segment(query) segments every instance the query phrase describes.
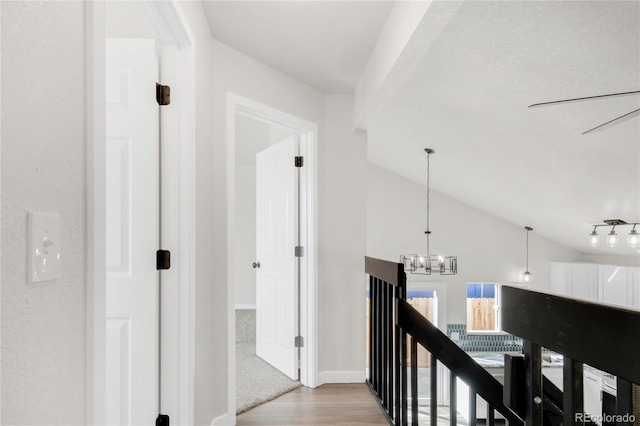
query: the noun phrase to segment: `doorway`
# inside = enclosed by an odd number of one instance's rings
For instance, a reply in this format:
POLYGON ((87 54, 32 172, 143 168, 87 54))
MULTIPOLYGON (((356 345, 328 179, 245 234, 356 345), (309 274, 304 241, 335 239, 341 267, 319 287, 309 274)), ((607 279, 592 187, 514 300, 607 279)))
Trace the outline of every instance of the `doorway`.
POLYGON ((299 168, 294 167, 293 159, 299 152, 299 132, 283 126, 258 120, 252 117, 238 114, 235 125, 236 149, 236 223, 237 237, 235 241, 236 275, 236 413, 241 413, 300 386, 298 378, 298 350, 292 343, 298 331, 298 263, 300 258, 294 258, 294 247, 298 245, 298 180, 299 168))
MULTIPOLYGON (((315 210, 316 190, 315 163, 317 128, 314 124, 262 104, 233 94, 228 94, 228 209, 229 227, 228 241, 229 349, 229 413, 236 413, 236 310, 250 310, 256 307, 255 271, 251 265, 256 262, 256 245, 255 234, 256 218, 247 212, 255 212, 255 192, 247 189, 247 184, 255 183, 255 157, 257 152, 292 134, 299 139, 300 154, 304 159, 304 165, 300 170, 300 246, 304 247, 304 254, 300 259, 299 272, 300 276, 299 307, 299 334, 305 342, 299 351, 299 365, 300 381, 304 386, 315 387, 316 379, 316 297, 316 214, 315 210)), ((290 166, 294 167, 293 157, 290 166)), ((294 345, 293 338, 289 344, 294 345)))
MULTIPOLYGON (((161 180, 178 177, 181 184, 170 187, 162 184, 160 212, 166 218, 180 218, 180 222, 169 219, 161 221, 160 232, 162 239, 159 243, 179 254, 170 271, 162 276, 163 287, 155 293, 163 299, 159 306, 162 310, 160 329, 162 357, 155 363, 162 381, 158 383, 156 379, 145 380, 153 383, 143 383, 153 391, 153 418, 144 423, 152 423, 159 413, 168 414, 175 424, 193 424, 193 314, 194 272, 193 250, 195 215, 193 202, 195 183, 193 168, 195 151, 193 85, 195 76, 192 59, 193 36, 178 5, 172 2, 131 2, 89 2, 86 6, 87 34, 88 45, 87 52, 87 233, 88 267, 87 304, 88 357, 87 368, 87 424, 104 424, 111 414, 107 412, 107 386, 114 383, 107 378, 107 345, 108 333, 105 326, 107 315, 107 189, 109 178, 107 170, 106 120, 107 84, 105 49, 107 36, 113 36, 113 22, 120 26, 117 37, 154 39, 159 62, 156 68, 159 73, 159 81, 172 87, 174 91, 172 108, 160 110, 161 153, 158 167, 163 170, 161 180), (123 7, 129 10, 115 12, 109 7, 123 7), (119 16, 125 19, 110 20, 109 16, 119 16)), ((125 401, 121 413, 125 425, 134 420, 128 415, 125 401)), ((155 267, 155 250, 161 248, 156 244, 150 256, 155 267)))

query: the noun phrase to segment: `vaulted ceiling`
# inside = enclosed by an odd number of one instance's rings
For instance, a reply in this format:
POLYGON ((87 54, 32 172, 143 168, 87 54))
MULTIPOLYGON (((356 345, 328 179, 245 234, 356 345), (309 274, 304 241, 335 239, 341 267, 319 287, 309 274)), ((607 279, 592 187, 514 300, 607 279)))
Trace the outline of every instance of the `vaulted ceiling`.
MULTIPOLYGON (((530 225, 541 235, 586 253, 638 257, 638 252, 627 247, 590 249, 586 245, 587 234, 604 219, 640 220, 640 117, 635 117, 613 127, 586 135, 580 133, 640 107, 640 94, 530 109, 529 104, 553 100, 640 90, 640 2, 639 1, 496 1, 432 2, 379 91, 386 95, 375 97, 360 125, 368 131, 368 161, 423 184, 425 177, 424 147, 436 149, 432 164, 432 188, 519 226, 530 225), (434 19, 447 19, 442 29, 433 25, 434 19)), ((204 2, 214 37, 323 91, 353 92, 358 79, 353 76, 362 72, 392 4, 373 1, 267 2, 204 2), (306 61, 323 70, 321 76, 291 63, 306 61), (262 28, 256 15, 269 17, 268 30, 262 28), (254 35, 235 36, 235 32, 255 28, 254 35), (357 39, 348 32, 359 26, 357 39), (312 5, 313 13, 306 13, 304 5, 312 5), (332 37, 338 32, 342 43, 332 37), (305 37, 293 37, 297 30, 305 37), (353 46, 343 41, 354 39, 353 46), (342 59, 351 57, 349 65, 342 59)))

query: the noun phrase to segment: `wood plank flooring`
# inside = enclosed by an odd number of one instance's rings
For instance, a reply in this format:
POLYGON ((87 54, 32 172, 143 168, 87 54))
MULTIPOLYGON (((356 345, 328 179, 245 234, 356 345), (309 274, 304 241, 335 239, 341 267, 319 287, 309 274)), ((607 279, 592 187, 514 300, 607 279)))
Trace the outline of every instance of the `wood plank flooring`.
POLYGON ((327 384, 314 389, 303 387, 288 393, 274 400, 243 413, 237 417, 237 425, 385 425, 389 425, 380 408, 368 388, 366 384, 327 384))

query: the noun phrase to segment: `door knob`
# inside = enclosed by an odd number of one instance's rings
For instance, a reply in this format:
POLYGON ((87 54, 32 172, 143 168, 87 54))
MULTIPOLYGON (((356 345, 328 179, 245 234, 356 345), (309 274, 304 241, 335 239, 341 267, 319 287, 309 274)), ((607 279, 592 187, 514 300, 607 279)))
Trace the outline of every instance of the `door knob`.
POLYGON ((252 266, 254 269, 259 268, 260 268, 260 262, 254 262, 253 261, 252 266))

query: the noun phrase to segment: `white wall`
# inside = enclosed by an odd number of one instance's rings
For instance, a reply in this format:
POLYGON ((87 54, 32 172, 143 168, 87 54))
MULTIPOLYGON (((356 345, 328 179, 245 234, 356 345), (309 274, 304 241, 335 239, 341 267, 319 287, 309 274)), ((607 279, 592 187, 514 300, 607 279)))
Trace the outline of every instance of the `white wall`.
POLYGON ((73 2, 2 2, 2 120, 1 124, 2 140, 2 240, 2 413, 1 424, 84 424, 86 404, 86 361, 85 180, 85 109, 84 3, 73 2), (31 284, 27 282, 27 214, 29 210, 57 212, 61 215, 62 239, 61 277, 54 281, 31 284))
MULTIPOLYGON (((536 289, 549 290, 550 261, 584 261, 582 254, 539 236, 535 233, 536 223, 529 223, 516 226, 444 195, 431 189, 431 252, 458 256, 458 274, 453 276, 432 275, 426 276, 407 275, 408 280, 444 281, 448 282, 448 323, 466 323, 466 282, 519 282, 526 266, 526 225, 534 228, 529 237, 529 269, 533 274, 536 289)), ((367 230, 367 255, 397 262, 401 254, 424 253, 426 249, 424 231, 426 227, 426 187, 413 182, 369 163, 368 169, 367 230)), ((431 176, 433 182, 436 176, 431 176)))
MULTIPOLYGON (((364 300, 361 296, 363 289, 357 284, 363 282, 363 260, 365 249, 365 146, 363 138, 352 134, 350 123, 352 108, 351 96, 325 95, 214 40, 213 57, 214 138, 213 187, 215 203, 213 215, 215 222, 214 238, 215 244, 214 269, 219 272, 213 286, 219 296, 210 308, 217 313, 216 318, 225 334, 227 325, 226 282, 229 272, 226 267, 227 227, 229 223, 227 216, 227 110, 226 97, 229 92, 248 98, 319 125, 318 156, 318 232, 319 258, 318 273, 320 378, 339 380, 358 372, 360 379, 364 378, 364 300)), ((218 413, 224 413, 226 379, 219 378, 214 404, 218 413)), ((215 356, 226 356, 227 346, 220 340, 215 356)))
POLYGON ((349 95, 326 95, 324 113, 325 123, 323 137, 319 145, 319 199, 318 203, 319 229, 319 281, 318 285, 319 299, 319 372, 322 382, 364 380, 365 339, 364 256, 366 249, 366 164, 366 139, 352 131, 351 122, 353 107, 353 97, 349 95))
MULTIPOLYGON (((585 255, 583 261, 596 264, 609 265, 627 266, 636 267, 640 266, 640 257, 636 256, 628 256, 624 257, 618 256, 594 255, 585 255)), ((626 244, 625 235, 621 234, 621 240, 622 240, 620 244, 626 244)))

